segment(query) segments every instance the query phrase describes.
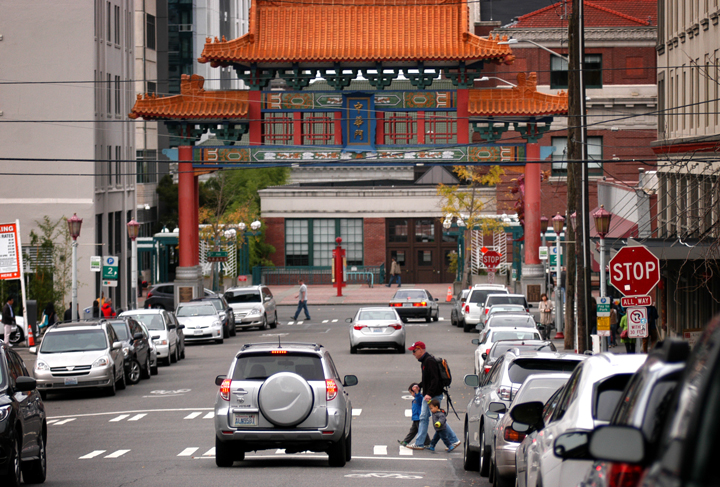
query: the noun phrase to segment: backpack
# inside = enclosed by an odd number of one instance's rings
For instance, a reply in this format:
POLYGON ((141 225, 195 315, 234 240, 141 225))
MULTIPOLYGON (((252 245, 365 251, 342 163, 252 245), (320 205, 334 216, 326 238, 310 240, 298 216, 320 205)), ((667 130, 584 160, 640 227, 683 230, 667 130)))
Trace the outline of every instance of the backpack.
POLYGON ((448 363, 444 358, 434 357, 438 365, 440 375, 441 383, 444 389, 448 388, 452 382, 452 376, 450 368, 448 363))

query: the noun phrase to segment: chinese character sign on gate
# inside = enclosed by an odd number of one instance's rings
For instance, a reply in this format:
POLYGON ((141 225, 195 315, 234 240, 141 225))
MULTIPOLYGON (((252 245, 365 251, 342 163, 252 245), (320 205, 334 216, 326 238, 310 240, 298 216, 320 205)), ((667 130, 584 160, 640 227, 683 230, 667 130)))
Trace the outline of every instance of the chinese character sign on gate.
POLYGON ((17 223, 7 223, 5 224, 0 224, 0 280, 11 279, 20 279, 21 266, 20 251, 18 247, 17 223))

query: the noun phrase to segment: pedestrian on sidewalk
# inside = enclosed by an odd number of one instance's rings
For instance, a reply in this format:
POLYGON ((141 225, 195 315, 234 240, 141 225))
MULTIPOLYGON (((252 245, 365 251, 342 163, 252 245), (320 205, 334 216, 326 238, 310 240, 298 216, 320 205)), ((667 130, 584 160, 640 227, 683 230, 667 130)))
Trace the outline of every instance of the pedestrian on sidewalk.
POLYGON ((452 452, 457 447, 457 443, 453 442, 448 433, 449 427, 446 422, 446 412, 440 408, 440 402, 436 399, 432 399, 428 405, 429 409, 432 414, 432 422, 435 429, 435 434, 430 445, 426 449, 434 452, 436 446, 440 439, 442 439, 447 448, 446 449, 447 452, 452 452))
POLYGON ((610 312, 610 335, 609 339, 610 343, 610 348, 617 346, 617 339, 619 322, 617 306, 614 302, 612 302, 610 312))
MULTIPOLYGON (((418 383, 413 383, 409 386, 408 391, 414 398, 412 404, 412 424, 410 429, 404 440, 397 440, 401 446, 408 446, 416 436, 418 432, 420 415, 422 406, 423 397, 420 391, 420 387, 418 383)), ((429 447, 430 443, 430 437, 426 434, 424 445, 429 447)))
POLYGON ((107 298, 101 308, 101 313, 103 317, 108 318, 112 318, 116 317, 116 313, 112 306, 112 300, 111 298, 107 298))
POLYGON ((658 340, 657 319, 659 316, 656 308, 651 301, 651 305, 646 307, 647 311, 648 329, 648 337, 643 338, 642 342, 643 352, 647 353, 654 348, 658 340))
MULTIPOLYGON (((73 321, 73 319, 71 311, 71 307, 70 307, 64 311, 64 321, 73 321)), ((76 314, 75 321, 80 321, 79 310, 79 303, 77 303, 76 306, 76 314)))
POLYGON ((540 319, 540 323, 543 327, 543 335, 545 340, 549 339, 550 326, 553 322, 552 315, 553 306, 552 302, 548 300, 548 297, 546 293, 542 293, 541 296, 541 300, 539 304, 540 319))
POLYGON ((400 266, 397 262, 395 257, 392 257, 391 262, 390 274, 390 278, 389 283, 385 286, 389 288, 396 278, 397 278, 398 287, 401 287, 401 271, 400 266))
POLYGON ((3 308, 2 313, 2 322, 4 326, 4 341, 10 344, 10 337, 12 329, 12 326, 16 324, 15 316, 13 309, 14 299, 11 295, 7 300, 3 308))
POLYGON ((307 287, 301 278, 298 282, 300 286, 298 295, 296 296, 298 299, 298 307, 293 318, 296 321, 302 309, 304 311, 307 321, 311 320, 311 318, 307 306, 307 287))
MULTIPOLYGON (((429 403, 434 399, 438 400, 439 404, 442 400, 444 395, 444 391, 440 376, 440 372, 437 360, 432 355, 427 352, 424 342, 418 341, 412 344, 409 348, 413 353, 413 355, 421 364, 422 379, 420 384, 423 395, 424 395, 421 410, 417 437, 421 440, 426 437, 429 425, 430 417, 429 403)), ((454 449, 461 443, 450 426, 446 424, 447 434, 454 449)), ((416 443, 407 447, 416 450, 423 450, 426 446, 418 444, 416 439, 416 443)))
POLYGON ((635 338, 629 338, 628 334, 627 313, 621 317, 618 327, 618 330, 620 334, 620 340, 625 346, 627 354, 634 354, 636 350, 635 338))
POLYGON ((100 316, 100 310, 99 299, 97 299, 93 301, 92 306, 92 318, 99 318, 100 316))

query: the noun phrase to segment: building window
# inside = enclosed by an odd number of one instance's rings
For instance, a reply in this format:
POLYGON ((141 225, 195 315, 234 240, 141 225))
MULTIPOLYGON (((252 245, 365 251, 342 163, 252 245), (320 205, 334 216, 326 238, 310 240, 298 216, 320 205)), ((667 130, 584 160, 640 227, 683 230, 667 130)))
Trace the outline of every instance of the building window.
POLYGON ((431 250, 417 250, 417 265, 420 267, 427 267, 433 265, 432 252, 431 250))
POLYGON ((148 14, 146 16, 146 47, 149 49, 156 50, 156 21, 155 16, 148 14))
POLYGON ((457 144, 457 112, 426 112, 425 117, 425 143, 430 145, 443 144, 457 144))
POLYGON ((328 267, 332 265, 332 252, 336 245, 335 239, 340 236, 343 241, 342 245, 346 252, 346 259, 347 265, 363 265, 363 219, 317 219, 301 220, 287 219, 286 224, 286 266, 321 266, 328 267))
POLYGON ((113 166, 112 153, 112 146, 109 145, 107 148, 106 172, 105 185, 109 187, 112 183, 113 166))
POLYGON ((262 127, 263 145, 293 145, 293 123, 292 114, 286 113, 264 113, 263 118, 262 127))
POLYGON ((112 38, 111 36, 112 18, 112 7, 111 2, 108 1, 106 5, 107 5, 106 20, 106 32, 107 34, 105 38, 109 43, 112 38))
POLYGON ((388 241, 394 243, 404 243, 408 242, 408 220, 388 220, 388 241))
POLYGON ((386 112, 383 120, 384 138, 384 144, 389 145, 402 145, 417 144, 417 112, 386 112))
POLYGON ((328 266, 332 265, 332 250, 335 246, 335 220, 325 220, 318 219, 313 221, 313 266, 328 266))
POLYGON ((431 219, 421 219, 415 221, 415 243, 431 243, 435 241, 435 221, 431 219))
MULTIPOLYGON (((584 56, 583 73, 583 80, 586 88, 602 88, 602 54, 587 54, 584 56)), ((556 56, 551 56, 551 73, 550 84, 552 89, 561 88, 568 89, 568 62, 556 56)))
POLYGON ((157 150, 138 150, 136 153, 136 183, 153 183, 157 182, 157 150))
POLYGON ((363 265, 363 219, 340 219, 340 236, 343 241, 343 245, 346 250, 346 259, 348 265, 363 265))
POLYGON ((286 243, 285 247, 286 255, 286 266, 306 266, 310 265, 309 251, 308 226, 308 220, 286 220, 286 243))
MULTIPOLYGON (((587 141, 588 171, 588 175, 602 175, 603 171, 602 160, 603 160, 602 151, 602 137, 588 137, 587 141)), ((555 149, 552 156, 553 160, 552 167, 552 175, 555 176, 567 175, 567 137, 552 137, 552 144, 555 149)))
POLYGON ((121 147, 116 145, 115 150, 115 185, 121 185, 122 183, 123 170, 122 169, 123 164, 122 163, 121 147))
POLYGON ((149 94, 156 94, 157 92, 157 84, 154 82, 147 82, 147 91, 145 91, 149 94))
POLYGON ((335 123, 331 113, 302 112, 302 123, 303 145, 328 145, 333 144, 335 136, 335 123))
POLYGON ((114 10, 115 14, 114 19, 114 26, 115 30, 114 35, 114 41, 116 45, 120 44, 121 29, 120 28, 121 21, 120 14, 120 6, 114 6, 114 10))
POLYGON ((115 76, 115 113, 116 115, 120 115, 121 105, 121 89, 120 76, 115 76))
POLYGON ((108 73, 106 77, 106 86, 107 112, 108 114, 112 113, 112 79, 111 74, 108 73))

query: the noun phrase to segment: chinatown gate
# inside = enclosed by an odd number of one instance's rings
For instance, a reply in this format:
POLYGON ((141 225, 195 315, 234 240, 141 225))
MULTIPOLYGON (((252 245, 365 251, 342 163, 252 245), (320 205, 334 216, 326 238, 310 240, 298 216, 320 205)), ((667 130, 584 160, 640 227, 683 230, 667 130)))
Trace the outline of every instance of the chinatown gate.
POLYGON ((540 242, 540 163, 540 148, 537 140, 549 129, 553 114, 567 114, 568 100, 566 92, 553 95, 537 92, 535 74, 518 74, 515 87, 482 89, 474 88, 485 63, 512 64, 514 56, 503 38, 480 38, 469 31, 468 7, 465 0, 316 0, 307 3, 278 0, 252 0, 248 34, 233 40, 208 38, 199 61, 220 68, 232 68, 248 88, 240 91, 205 91, 203 77, 183 75, 180 96, 139 95, 129 117, 163 121, 173 135, 179 137, 179 264, 176 275, 179 302, 202 294, 202 276, 199 264, 198 175, 220 169, 282 165, 314 164, 330 168, 341 166, 458 165, 525 165, 525 249, 522 279, 540 283, 544 276, 538 253, 540 242), (207 132, 213 133, 226 146, 193 146, 207 132), (500 138, 512 130, 525 140, 523 144, 500 144, 500 138), (320 75, 329 89, 324 91, 306 89, 320 75), (362 90, 353 89, 353 82, 360 74, 366 81, 362 90), (272 80, 284 80, 284 90, 270 90, 272 80), (471 145, 471 131, 478 132, 483 142, 471 145), (395 89, 401 79, 409 89, 395 89), (247 145, 236 145, 243 138, 247 145))

